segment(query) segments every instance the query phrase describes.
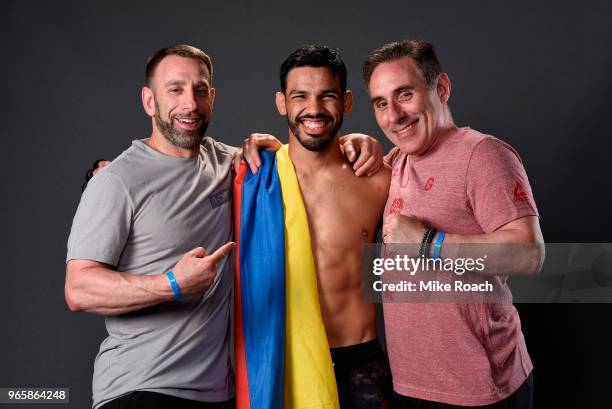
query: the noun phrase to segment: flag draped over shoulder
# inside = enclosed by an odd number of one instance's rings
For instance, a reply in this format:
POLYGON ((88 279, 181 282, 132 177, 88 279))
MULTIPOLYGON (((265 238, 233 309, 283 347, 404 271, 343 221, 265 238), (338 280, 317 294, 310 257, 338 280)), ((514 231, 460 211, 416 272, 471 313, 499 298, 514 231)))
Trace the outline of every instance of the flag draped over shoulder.
POLYGON ((330 352, 320 311, 316 277, 307 217, 294 168, 288 154, 287 146, 283 146, 276 154, 262 152, 262 166, 256 174, 252 174, 244 162, 234 184, 236 240, 238 244, 235 284, 235 344, 236 400, 238 409, 292 409, 339 408, 338 398, 330 352))

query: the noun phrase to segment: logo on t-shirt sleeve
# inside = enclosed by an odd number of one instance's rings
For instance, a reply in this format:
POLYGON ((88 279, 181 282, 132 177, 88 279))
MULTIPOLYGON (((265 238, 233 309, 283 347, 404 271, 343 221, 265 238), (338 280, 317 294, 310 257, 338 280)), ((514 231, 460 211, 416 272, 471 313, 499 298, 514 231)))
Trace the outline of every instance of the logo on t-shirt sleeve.
POLYGON ((528 201, 528 196, 524 189, 522 185, 519 181, 516 181, 514 187, 514 200, 517 201, 528 201))

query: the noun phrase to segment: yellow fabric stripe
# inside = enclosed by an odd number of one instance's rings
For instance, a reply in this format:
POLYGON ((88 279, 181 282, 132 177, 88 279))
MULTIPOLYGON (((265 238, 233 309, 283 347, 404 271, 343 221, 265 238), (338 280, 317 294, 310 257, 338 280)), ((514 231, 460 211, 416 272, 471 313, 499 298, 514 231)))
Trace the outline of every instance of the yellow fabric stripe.
POLYGON ((288 153, 288 146, 284 145, 277 153, 276 158, 282 193, 285 223, 286 273, 286 333, 285 356, 285 409, 339 408, 338 395, 332 362, 320 309, 315 269, 307 216, 295 171, 288 153))

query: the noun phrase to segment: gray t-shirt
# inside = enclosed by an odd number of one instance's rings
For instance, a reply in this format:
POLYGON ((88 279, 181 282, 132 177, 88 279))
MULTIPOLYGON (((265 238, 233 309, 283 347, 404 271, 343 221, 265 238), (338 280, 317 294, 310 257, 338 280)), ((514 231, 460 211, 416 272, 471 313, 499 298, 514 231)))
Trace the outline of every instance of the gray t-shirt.
MULTIPOLYGON (((81 199, 69 237, 67 259, 89 259, 115 266, 117 271, 140 275, 166 274, 184 254, 201 245, 210 253, 232 239, 231 160, 235 149, 205 137, 198 157, 185 159, 164 155, 138 140, 91 180, 81 199)), ((198 401, 223 401, 231 398, 234 393, 233 374, 229 358, 230 312, 232 281, 231 256, 217 264, 218 276, 211 288, 202 295, 184 298, 179 302, 169 302, 122 315, 105 317, 106 327, 109 335, 102 343, 94 364, 93 387, 94 408, 131 391, 146 390, 198 401)))

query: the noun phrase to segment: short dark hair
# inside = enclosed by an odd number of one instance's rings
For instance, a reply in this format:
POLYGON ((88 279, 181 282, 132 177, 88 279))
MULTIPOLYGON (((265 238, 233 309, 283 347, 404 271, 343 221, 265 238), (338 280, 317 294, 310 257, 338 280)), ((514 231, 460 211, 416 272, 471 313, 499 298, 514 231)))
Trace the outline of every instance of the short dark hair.
POLYGON ((405 57, 410 57, 415 63, 421 72, 427 85, 430 89, 435 86, 438 75, 443 72, 441 65, 436 55, 433 45, 424 41, 415 39, 389 43, 371 52, 365 59, 362 65, 362 74, 366 87, 369 87, 370 79, 373 72, 378 65, 386 62, 398 60, 405 57))
POLYGON ((192 46, 184 44, 175 44, 161 49, 155 52, 148 60, 146 64, 146 70, 145 74, 146 78, 146 82, 150 87, 150 82, 158 65, 166 56, 173 55, 177 55, 183 57, 196 59, 202 62, 206 67, 209 73, 209 80, 212 82, 213 69, 211 60, 209 56, 201 50, 192 46))
POLYGON ((290 70, 294 68, 303 67, 324 67, 330 69, 333 74, 338 76, 340 80, 340 87, 343 94, 346 90, 347 84, 347 70, 338 50, 330 48, 326 46, 314 45, 307 45, 299 48, 290 54, 280 67, 280 79, 282 92, 286 92, 287 77, 290 70))

